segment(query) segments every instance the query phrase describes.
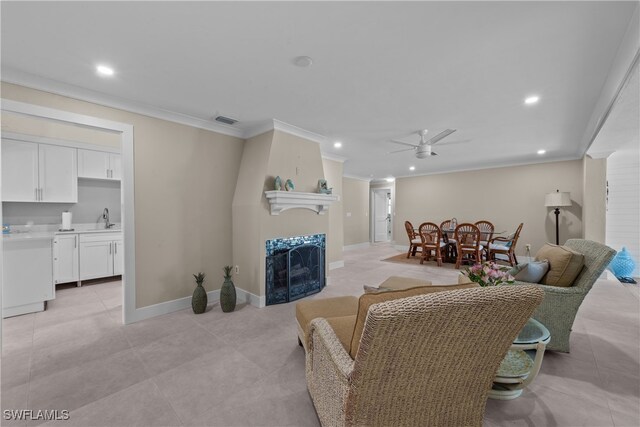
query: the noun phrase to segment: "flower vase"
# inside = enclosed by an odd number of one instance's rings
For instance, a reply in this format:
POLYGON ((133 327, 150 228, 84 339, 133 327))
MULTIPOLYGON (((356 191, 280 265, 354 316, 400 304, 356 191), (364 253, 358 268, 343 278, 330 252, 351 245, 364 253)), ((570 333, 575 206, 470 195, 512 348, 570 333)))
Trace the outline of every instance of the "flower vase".
POLYGON ((226 278, 221 288, 220 295, 220 304, 223 312, 230 312, 234 311, 236 304, 236 290, 234 284, 230 278, 226 278))
POLYGON ((624 277, 631 277, 635 268, 635 262, 626 247, 623 247, 621 251, 617 253, 611 262, 609 266, 617 278, 624 277))
POLYGON ((200 314, 205 312, 207 306, 208 300, 207 293, 200 282, 196 287, 193 294, 192 299, 192 309, 195 314, 200 314))

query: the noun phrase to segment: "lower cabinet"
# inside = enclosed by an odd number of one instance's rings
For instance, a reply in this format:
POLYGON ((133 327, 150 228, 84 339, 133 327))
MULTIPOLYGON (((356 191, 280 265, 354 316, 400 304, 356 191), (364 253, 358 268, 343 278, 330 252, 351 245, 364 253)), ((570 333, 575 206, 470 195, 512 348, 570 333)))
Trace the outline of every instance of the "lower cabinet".
POLYGON ((52 269, 52 239, 27 239, 12 241, 3 240, 3 266, 2 277, 3 281, 2 294, 3 317, 7 317, 44 310, 44 302, 55 298, 52 269))
POLYGON ((53 275, 55 284, 71 282, 77 282, 79 279, 79 238, 78 234, 66 234, 62 235, 56 235, 53 241, 53 275))
POLYGON ((86 280, 123 274, 123 243, 121 233, 92 233, 90 234, 80 234, 79 265, 79 280, 86 280))

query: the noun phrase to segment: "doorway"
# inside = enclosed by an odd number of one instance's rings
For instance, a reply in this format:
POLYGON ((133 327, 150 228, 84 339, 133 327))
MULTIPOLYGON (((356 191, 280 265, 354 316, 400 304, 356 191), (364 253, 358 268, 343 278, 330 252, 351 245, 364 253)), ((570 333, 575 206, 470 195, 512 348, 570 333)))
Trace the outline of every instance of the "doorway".
POLYGON ((373 191, 373 219, 374 227, 373 239, 374 243, 381 242, 389 242, 391 239, 391 223, 392 219, 391 210, 391 193, 390 189, 377 189, 373 191))
MULTIPOLYGON (((122 278, 123 293, 122 298, 122 323, 130 323, 136 320, 135 295, 135 245, 134 234, 133 147, 133 125, 112 121, 70 112, 6 99, 2 99, 2 110, 4 114, 15 114, 47 121, 115 134, 121 148, 122 161, 117 170, 122 173, 120 198, 122 232, 124 239, 124 262, 122 278)), ((0 338, 2 332, 0 328, 0 338)))

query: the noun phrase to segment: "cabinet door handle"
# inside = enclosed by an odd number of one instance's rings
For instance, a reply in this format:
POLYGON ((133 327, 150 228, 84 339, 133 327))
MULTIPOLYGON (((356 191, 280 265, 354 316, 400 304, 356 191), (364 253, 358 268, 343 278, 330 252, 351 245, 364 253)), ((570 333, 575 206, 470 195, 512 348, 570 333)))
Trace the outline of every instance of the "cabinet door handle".
POLYGON ((77 240, 78 236, 76 236, 78 235, 74 236, 74 249, 78 248, 77 247, 77 240))
POLYGON ((38 188, 34 188, 35 201, 38 201, 38 188))
POLYGON ((112 243, 114 244, 114 254, 117 254, 117 244, 116 242, 112 243))
POLYGON ((109 246, 109 254, 112 254, 112 244, 110 241, 109 246))

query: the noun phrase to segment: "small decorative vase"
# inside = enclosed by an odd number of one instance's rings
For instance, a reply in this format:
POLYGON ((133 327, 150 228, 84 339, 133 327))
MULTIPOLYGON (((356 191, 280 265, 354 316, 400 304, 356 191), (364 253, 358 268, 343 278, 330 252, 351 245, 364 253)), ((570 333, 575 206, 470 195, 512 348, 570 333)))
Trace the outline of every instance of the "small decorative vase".
POLYGON ((625 247, 623 247, 621 251, 617 253, 609 265, 616 277, 631 277, 635 268, 635 262, 625 247))
POLYGON ((225 275, 225 279, 220 292, 220 304, 223 312, 230 312, 234 311, 236 304, 236 290, 234 285, 231 279, 231 274, 232 266, 224 266, 225 275))
POLYGON ((285 183, 285 190, 288 191, 293 191, 295 188, 293 181, 291 179, 287 179, 285 183))
POLYGON ((205 274, 203 273, 198 273, 198 275, 194 275, 197 285, 192 297, 192 309, 195 314, 200 314, 205 312, 208 303, 208 299, 207 294, 205 290, 202 285, 204 280, 205 274))
POLYGON ((282 182, 280 176, 276 176, 275 178, 274 185, 274 190, 279 191, 283 190, 282 189, 282 182))

